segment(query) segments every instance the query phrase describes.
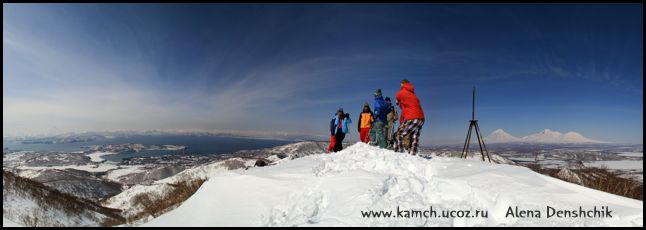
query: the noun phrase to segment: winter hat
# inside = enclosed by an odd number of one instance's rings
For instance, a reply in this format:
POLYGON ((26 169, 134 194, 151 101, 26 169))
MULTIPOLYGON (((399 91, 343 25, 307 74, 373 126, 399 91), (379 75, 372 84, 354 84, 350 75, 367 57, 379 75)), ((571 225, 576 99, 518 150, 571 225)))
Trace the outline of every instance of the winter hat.
POLYGON ((368 102, 364 102, 363 108, 364 107, 369 107, 369 103, 368 102))
POLYGON ((410 81, 406 79, 403 79, 403 81, 402 79, 400 83, 404 84, 405 83, 409 83, 410 81))
POLYGON ((340 112, 344 113, 343 112, 343 108, 339 108, 337 111, 337 113, 340 112))
POLYGON ((385 101, 391 101, 391 100, 388 96, 387 98, 386 96, 385 101))
POLYGON ((377 89, 374 94, 375 97, 381 96, 382 95, 381 90, 382 89, 377 89))

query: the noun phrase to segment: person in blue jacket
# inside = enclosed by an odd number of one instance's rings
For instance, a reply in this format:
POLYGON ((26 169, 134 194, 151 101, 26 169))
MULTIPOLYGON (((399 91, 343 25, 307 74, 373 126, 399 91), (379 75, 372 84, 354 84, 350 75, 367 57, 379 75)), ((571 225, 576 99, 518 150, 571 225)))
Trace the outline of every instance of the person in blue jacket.
POLYGON ((342 144, 344 138, 349 129, 348 125, 352 123, 349 113, 344 113, 342 108, 341 108, 339 109, 338 109, 336 117, 334 119, 334 127, 333 127, 335 138, 335 144, 333 150, 335 152, 341 151, 343 149, 342 144))
POLYGON ((374 115, 375 119, 372 133, 374 133, 374 144, 382 148, 387 148, 388 145, 387 140, 387 131, 386 126, 387 122, 387 115, 391 112, 391 108, 384 99, 382 95, 381 89, 377 89, 374 94, 375 99, 374 106, 374 115))

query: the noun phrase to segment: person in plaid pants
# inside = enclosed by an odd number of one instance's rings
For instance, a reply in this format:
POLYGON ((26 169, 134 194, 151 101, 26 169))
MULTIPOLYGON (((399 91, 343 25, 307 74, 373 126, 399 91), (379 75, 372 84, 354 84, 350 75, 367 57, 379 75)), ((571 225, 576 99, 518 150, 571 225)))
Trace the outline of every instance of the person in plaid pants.
POLYGON ((404 152, 403 143, 404 136, 411 134, 411 145, 409 149, 409 153, 414 155, 418 152, 419 138, 421 130, 425 121, 425 117, 419 100, 414 91, 413 85, 407 80, 402 80, 400 83, 401 89, 396 95, 397 104, 399 105, 402 110, 399 127, 395 134, 394 149, 397 152, 404 152))

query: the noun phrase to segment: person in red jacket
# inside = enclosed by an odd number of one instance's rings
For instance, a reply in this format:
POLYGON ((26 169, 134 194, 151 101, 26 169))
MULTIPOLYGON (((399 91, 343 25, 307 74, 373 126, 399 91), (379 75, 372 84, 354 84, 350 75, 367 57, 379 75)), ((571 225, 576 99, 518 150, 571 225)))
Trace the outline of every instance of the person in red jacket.
POLYGON ((407 80, 402 80, 400 83, 401 89, 396 95, 397 104, 399 105, 402 111, 399 127, 395 134, 394 150, 397 152, 404 152, 403 143, 404 136, 411 134, 411 145, 409 149, 410 154, 414 155, 418 152, 419 137, 425 118, 420 102, 414 91, 413 85, 407 80))

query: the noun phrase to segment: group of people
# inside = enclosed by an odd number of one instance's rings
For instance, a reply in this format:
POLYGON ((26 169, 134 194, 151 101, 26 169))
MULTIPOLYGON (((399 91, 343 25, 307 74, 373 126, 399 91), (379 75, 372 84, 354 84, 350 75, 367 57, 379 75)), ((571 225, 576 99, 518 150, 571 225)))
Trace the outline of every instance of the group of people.
MULTIPOLYGON (((415 155, 418 150, 420 132, 425 121, 425 117, 419 100, 414 91, 413 85, 407 80, 403 80, 399 83, 401 88, 396 95, 396 103, 401 109, 401 115, 399 115, 397 108, 393 105, 389 97, 384 98, 382 94, 381 89, 377 89, 374 94, 374 112, 370 107, 369 103, 365 102, 361 113, 359 119, 357 130, 360 135, 360 141, 366 143, 384 148, 392 149, 397 152, 402 152, 407 151, 411 154, 415 155), (394 129, 399 116, 399 126, 395 132, 394 129)), ((349 130, 349 126, 352 122, 349 113, 345 113, 341 107, 330 122, 331 143, 328 150, 330 152, 336 152, 343 149, 342 142, 349 130)))

